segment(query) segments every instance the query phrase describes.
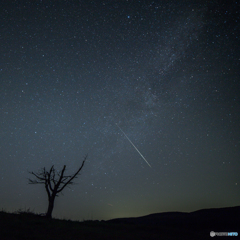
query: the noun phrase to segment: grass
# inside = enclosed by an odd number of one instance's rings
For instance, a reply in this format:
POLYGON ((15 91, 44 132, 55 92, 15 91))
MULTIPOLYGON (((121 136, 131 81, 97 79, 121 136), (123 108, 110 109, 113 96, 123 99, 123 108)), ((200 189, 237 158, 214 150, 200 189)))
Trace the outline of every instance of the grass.
POLYGON ((105 222, 93 221, 80 222, 67 220, 52 219, 50 220, 31 212, 26 212, 20 211, 13 213, 2 212, 0 214, 0 226, 1 224, 0 232, 1 240, 9 239, 13 240, 28 239, 44 240, 53 239, 65 239, 73 239, 75 240, 80 239, 84 240, 85 239, 130 239, 127 235, 132 235, 133 230, 131 226, 120 225, 114 226, 105 222))
POLYGON ((122 239, 126 240, 131 239, 136 239, 140 240, 147 239, 197 239, 205 239, 210 237, 209 232, 214 229, 201 228, 198 226, 192 225, 185 226, 180 223, 178 224, 169 224, 149 225, 125 223, 113 223, 105 221, 92 221, 90 220, 81 222, 77 221, 54 219, 48 219, 28 209, 21 209, 11 213, 4 211, 5 210, 0 211, 0 240, 26 240, 51 240, 55 239, 62 240, 79 240, 77 239, 86 240, 96 240, 100 239, 104 240, 113 239, 122 239))

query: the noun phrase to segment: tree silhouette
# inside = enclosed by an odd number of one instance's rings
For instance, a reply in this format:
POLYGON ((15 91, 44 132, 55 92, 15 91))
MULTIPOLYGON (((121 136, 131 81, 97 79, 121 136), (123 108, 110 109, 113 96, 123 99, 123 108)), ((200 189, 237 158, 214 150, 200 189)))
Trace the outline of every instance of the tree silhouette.
POLYGON ((73 184, 73 179, 75 179, 82 169, 87 158, 87 155, 86 155, 79 169, 72 175, 68 176, 64 175, 64 173, 66 169, 66 165, 65 164, 60 172, 56 172, 53 164, 49 171, 47 171, 45 167, 42 169, 37 173, 33 172, 28 172, 33 175, 34 175, 35 179, 36 180, 28 179, 30 184, 44 184, 48 197, 48 209, 46 215, 46 217, 51 219, 52 217, 52 213, 54 206, 54 201, 56 196, 58 196, 58 193, 62 192, 65 187, 69 185, 73 184))

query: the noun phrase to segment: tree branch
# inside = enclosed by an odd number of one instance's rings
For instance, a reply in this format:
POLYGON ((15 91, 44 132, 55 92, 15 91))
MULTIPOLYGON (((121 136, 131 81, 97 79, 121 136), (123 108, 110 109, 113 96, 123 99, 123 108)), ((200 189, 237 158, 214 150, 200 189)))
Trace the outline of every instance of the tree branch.
MULTIPOLYGON (((72 184, 72 182, 71 182, 79 173, 83 167, 85 162, 87 158, 87 155, 86 155, 83 161, 81 166, 75 174, 61 187, 57 192, 58 193, 62 191, 68 184, 72 184)), ((64 164, 64 169, 65 171, 65 167, 66 167, 64 164)))
POLYGON ((57 195, 57 193, 61 192, 67 185, 71 185, 74 184, 72 180, 75 179, 82 169, 87 158, 87 154, 82 163, 82 164, 75 174, 66 176, 64 176, 64 173, 66 169, 66 165, 64 165, 62 170, 60 171, 62 172, 57 172, 58 180, 55 178, 56 176, 54 165, 53 164, 49 171, 50 172, 46 171, 45 167, 38 173, 32 172, 28 172, 34 176, 35 176, 36 180, 35 180, 28 178, 29 184, 45 184, 45 188, 47 192, 49 198, 53 195, 57 195), (59 186, 63 185, 62 186, 62 187, 59 186))

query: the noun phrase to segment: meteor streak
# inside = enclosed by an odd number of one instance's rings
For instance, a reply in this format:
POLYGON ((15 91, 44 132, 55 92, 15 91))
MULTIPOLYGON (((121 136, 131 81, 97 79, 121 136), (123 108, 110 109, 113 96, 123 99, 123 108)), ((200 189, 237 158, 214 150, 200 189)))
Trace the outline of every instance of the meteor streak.
POLYGON ((117 122, 116 124, 117 126, 128 140, 140 155, 149 166, 150 168, 151 166, 145 158, 140 152, 137 148, 128 137, 120 127, 121 126, 118 126, 117 122))

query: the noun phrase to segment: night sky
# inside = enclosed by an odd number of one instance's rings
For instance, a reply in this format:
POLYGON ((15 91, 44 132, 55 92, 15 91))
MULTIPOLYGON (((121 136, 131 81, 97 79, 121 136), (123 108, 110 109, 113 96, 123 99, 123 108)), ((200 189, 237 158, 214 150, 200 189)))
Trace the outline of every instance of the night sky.
POLYGON ((0 6, 0 193, 0 208, 10 211, 29 208, 35 212, 44 213, 48 203, 44 185, 28 185, 28 178, 32 176, 27 171, 37 171, 44 167, 49 168, 53 165, 59 170, 67 164, 67 174, 75 173, 87 153, 88 157, 80 176, 75 180, 77 184, 65 189, 56 200, 53 217, 81 220, 140 216, 158 212, 173 211, 193 211, 204 208, 240 206, 240 27, 240 3, 236 1, 172 1, 116 0, 96 1, 51 0, 20 1, 2 0, 0 6))

